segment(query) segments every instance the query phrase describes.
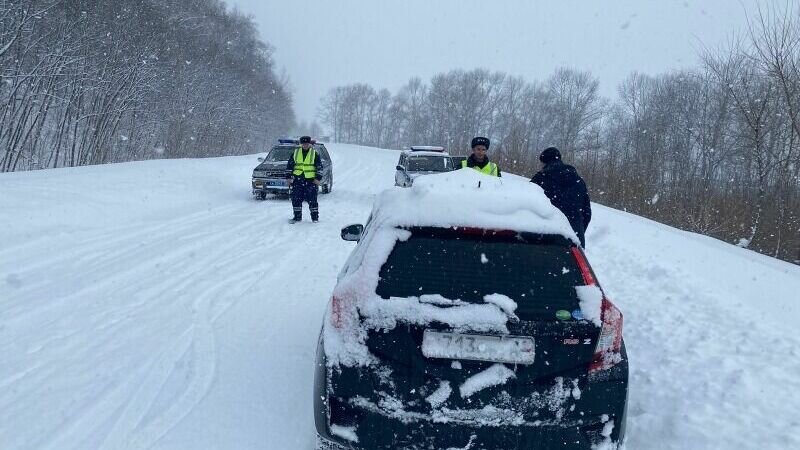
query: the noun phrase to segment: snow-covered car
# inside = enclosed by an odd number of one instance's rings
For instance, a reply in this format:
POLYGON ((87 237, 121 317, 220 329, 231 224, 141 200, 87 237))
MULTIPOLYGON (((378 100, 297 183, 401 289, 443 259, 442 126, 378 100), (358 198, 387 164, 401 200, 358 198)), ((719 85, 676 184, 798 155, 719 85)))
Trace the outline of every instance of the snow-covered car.
MULTIPOLYGON (((295 139, 279 139, 279 143, 271 148, 265 158, 259 158, 259 164, 253 171, 251 185, 253 195, 262 200, 266 198, 267 194, 290 195, 289 173, 286 168, 289 160, 293 155, 294 150, 300 146, 299 141, 295 139)), ((327 149, 323 143, 312 141, 313 147, 322 159, 323 165, 323 172, 320 187, 320 193, 325 194, 331 192, 333 187, 332 162, 327 149)))
POLYGON ((439 146, 411 146, 410 150, 406 150, 401 153, 398 163, 396 167, 395 182, 395 186, 408 187, 413 185, 414 180, 420 176, 425 175, 451 171, 454 170, 453 162, 448 153, 444 151, 444 148, 439 146))
POLYGON ((315 419, 318 449, 596 449, 616 449, 624 438, 628 387, 628 361, 622 337, 622 315, 604 293, 565 217, 553 207, 538 186, 520 180, 483 177, 474 171, 457 171, 420 178, 410 189, 391 188, 378 196, 367 224, 342 228, 342 239, 358 242, 342 270, 328 306, 318 342, 315 381, 315 419))

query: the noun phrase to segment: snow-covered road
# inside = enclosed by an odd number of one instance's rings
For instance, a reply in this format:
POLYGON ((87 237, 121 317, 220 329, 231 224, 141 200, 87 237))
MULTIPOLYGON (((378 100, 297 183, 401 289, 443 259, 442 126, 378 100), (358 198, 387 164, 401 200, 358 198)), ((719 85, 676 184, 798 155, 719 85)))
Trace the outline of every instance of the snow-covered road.
MULTIPOLYGON (((289 225, 290 205, 284 200, 252 201, 248 180, 256 157, 156 161, 0 175, 0 449, 259 448, 310 450, 313 442, 312 391, 314 352, 322 315, 338 271, 353 245, 338 238, 341 226, 365 221, 376 193, 392 185, 397 152, 344 145, 330 145, 335 171, 334 193, 320 198, 322 223, 289 225)), ((800 317, 800 268, 710 239, 686 233, 598 205, 588 236, 588 253, 602 283, 625 315, 625 335, 632 366, 628 425, 628 449, 800 449, 800 339, 795 330, 800 317)))

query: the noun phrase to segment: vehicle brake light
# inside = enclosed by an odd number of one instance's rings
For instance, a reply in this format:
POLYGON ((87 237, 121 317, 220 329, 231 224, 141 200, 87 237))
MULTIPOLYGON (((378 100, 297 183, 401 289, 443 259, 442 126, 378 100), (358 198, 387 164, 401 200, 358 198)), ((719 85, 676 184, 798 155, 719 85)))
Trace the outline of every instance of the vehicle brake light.
POLYGON ((344 309, 343 301, 340 297, 333 296, 331 300, 331 316, 332 324, 336 329, 341 329, 343 324, 343 307, 344 309))
MULTIPOLYGON (((621 361, 621 355, 623 316, 619 309, 606 297, 604 292, 601 305, 601 329, 598 341, 592 361, 589 367, 589 372, 591 373, 609 369, 621 361)), ((597 282, 583 252, 578 246, 570 248, 579 268, 585 284, 597 286, 597 282)))
POLYGON ((621 361, 622 330, 623 328, 623 316, 613 303, 604 296, 601 305, 601 317, 602 325, 596 349, 591 363, 589 369, 590 373, 609 369, 621 361))
POLYGON ((596 281, 589 265, 582 250, 576 246, 571 247, 571 252, 576 261, 579 268, 585 284, 588 285, 597 285, 596 281))

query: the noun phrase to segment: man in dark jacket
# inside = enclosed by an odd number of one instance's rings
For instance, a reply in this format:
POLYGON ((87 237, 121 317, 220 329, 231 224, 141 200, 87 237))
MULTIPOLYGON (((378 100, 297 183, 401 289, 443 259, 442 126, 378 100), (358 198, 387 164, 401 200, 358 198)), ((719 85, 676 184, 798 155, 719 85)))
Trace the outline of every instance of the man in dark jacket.
POLYGON ((312 145, 312 140, 310 136, 304 136, 300 138, 301 147, 296 148, 287 165, 287 169, 290 173, 289 180, 293 210, 293 217, 289 222, 293 224, 302 220, 302 207, 303 201, 308 202, 312 221, 317 223, 319 219, 318 203, 317 199, 319 187, 323 171, 323 167, 321 159, 312 145))
POLYGON ((563 163, 558 149, 554 147, 549 147, 542 152, 539 158, 543 165, 541 170, 532 177, 531 182, 538 184, 555 207, 562 211, 580 240, 582 247, 585 247, 585 231, 591 219, 591 210, 590 201, 586 185, 573 166, 563 163))
POLYGON ((472 153, 466 160, 462 161, 462 168, 471 168, 487 175, 500 177, 501 175, 499 167, 494 163, 490 161, 486 153, 487 153, 490 143, 489 139, 485 137, 474 137, 471 142, 472 153))

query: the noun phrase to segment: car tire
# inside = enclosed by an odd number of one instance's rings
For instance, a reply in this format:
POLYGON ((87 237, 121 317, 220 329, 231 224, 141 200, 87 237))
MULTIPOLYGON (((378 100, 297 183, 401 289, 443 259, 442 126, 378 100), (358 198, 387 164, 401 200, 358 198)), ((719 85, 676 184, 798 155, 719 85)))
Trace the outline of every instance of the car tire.
POLYGON ((265 200, 266 198, 266 192, 262 191, 259 191, 256 196, 257 200, 265 200))

